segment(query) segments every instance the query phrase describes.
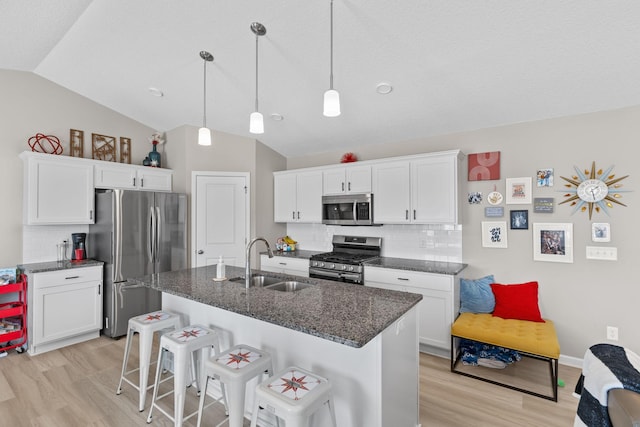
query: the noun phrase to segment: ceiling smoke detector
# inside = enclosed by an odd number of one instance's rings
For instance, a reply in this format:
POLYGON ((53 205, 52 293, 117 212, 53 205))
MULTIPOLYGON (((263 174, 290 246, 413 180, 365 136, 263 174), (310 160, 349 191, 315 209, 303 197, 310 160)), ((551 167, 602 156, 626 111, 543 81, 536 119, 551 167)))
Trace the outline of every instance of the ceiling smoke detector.
POLYGON ((389 94, 393 89, 393 88, 390 83, 384 82, 380 82, 376 87, 376 92, 380 94, 389 94))

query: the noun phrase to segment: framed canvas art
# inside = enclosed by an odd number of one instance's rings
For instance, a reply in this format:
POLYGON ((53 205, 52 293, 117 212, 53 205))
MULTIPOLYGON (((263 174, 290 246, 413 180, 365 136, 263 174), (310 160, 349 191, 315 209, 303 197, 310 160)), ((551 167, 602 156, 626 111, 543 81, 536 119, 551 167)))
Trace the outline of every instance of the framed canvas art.
POLYGON ((566 263, 573 263, 573 223, 533 223, 533 258, 537 261, 559 262, 566 263))

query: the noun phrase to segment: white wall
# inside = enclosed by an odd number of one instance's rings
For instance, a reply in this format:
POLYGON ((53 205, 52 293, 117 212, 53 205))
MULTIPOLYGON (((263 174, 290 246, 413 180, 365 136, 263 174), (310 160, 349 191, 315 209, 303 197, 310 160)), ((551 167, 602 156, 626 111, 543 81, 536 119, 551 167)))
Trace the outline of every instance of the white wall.
MULTIPOLYGON (((640 300, 640 266, 637 246, 640 241, 640 228, 637 220, 640 209, 639 191, 638 138, 640 134, 640 107, 526 123, 462 133, 351 149, 362 160, 460 148, 465 154, 492 151, 501 151, 501 179, 496 181, 479 181, 464 183, 469 191, 480 191, 485 196, 495 188, 504 193, 506 177, 535 176, 536 168, 554 168, 555 186, 548 188, 533 188, 533 197, 553 197, 556 203, 564 199, 563 181, 560 176, 570 177, 575 174, 573 167, 589 168, 595 159, 598 169, 615 165, 613 172, 616 176, 631 175, 621 184, 630 191, 620 200, 629 207, 614 206, 609 216, 597 212, 590 222, 587 213, 572 213, 568 205, 556 206, 553 214, 533 214, 531 205, 503 205, 507 214, 510 209, 529 209, 529 222, 574 223, 574 262, 570 264, 533 261, 533 230, 508 230, 508 249, 482 248, 480 224, 484 219, 484 209, 489 204, 463 205, 462 243, 462 261, 469 264, 462 276, 471 278, 493 273, 499 283, 519 283, 536 279, 540 285, 540 305, 543 316, 555 321, 563 355, 581 358, 589 345, 606 341, 606 325, 619 327, 620 343, 640 353, 640 330, 637 326, 637 305, 640 300), (585 249, 587 245, 618 247, 618 261, 586 260, 585 249), (590 238, 592 222, 609 222, 612 236, 610 243, 593 243, 590 238)), ((334 152, 321 155, 288 159, 287 168, 292 169, 338 163, 343 152, 334 152)))

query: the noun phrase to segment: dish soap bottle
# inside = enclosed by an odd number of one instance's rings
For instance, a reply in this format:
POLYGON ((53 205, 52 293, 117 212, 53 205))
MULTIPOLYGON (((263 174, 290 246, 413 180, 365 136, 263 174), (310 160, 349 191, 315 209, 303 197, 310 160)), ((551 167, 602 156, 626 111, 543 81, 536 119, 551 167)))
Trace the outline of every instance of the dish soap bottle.
POLYGON ((216 276, 216 278, 221 279, 225 277, 225 266, 224 261, 222 255, 220 255, 217 265, 216 276))

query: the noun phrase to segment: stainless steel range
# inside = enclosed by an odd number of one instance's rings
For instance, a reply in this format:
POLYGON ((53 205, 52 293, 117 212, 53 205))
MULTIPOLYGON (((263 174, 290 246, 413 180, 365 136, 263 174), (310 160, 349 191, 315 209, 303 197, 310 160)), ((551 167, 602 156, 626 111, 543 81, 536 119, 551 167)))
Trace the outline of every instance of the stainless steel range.
POLYGON ((334 235, 332 240, 333 246, 333 251, 314 255, 310 257, 309 277, 359 284, 362 286, 364 273, 363 262, 371 260, 380 256, 382 239, 378 237, 348 236, 340 235, 334 235))

